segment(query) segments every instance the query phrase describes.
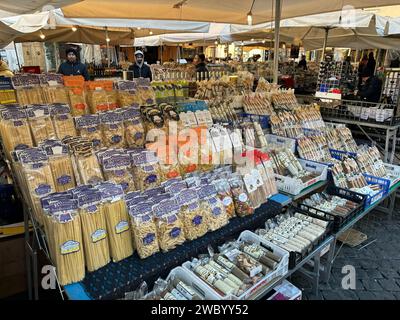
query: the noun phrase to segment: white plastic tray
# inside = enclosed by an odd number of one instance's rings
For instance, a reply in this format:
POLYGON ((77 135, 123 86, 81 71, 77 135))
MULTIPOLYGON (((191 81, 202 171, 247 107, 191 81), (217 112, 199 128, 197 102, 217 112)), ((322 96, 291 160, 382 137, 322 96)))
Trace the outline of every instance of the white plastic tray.
POLYGON ((327 178, 328 166, 323 164, 303 159, 298 159, 303 168, 304 169, 309 172, 317 173, 318 176, 308 181, 304 182, 298 179, 277 174, 275 174, 275 179, 277 184, 278 190, 295 196, 301 193, 305 189, 321 181, 325 181, 327 178))
POLYGON ((194 274, 190 267, 191 263, 186 261, 182 266, 191 273, 193 277, 197 277, 205 285, 211 290, 214 291, 214 294, 221 298, 218 299, 227 300, 248 300, 255 296, 261 292, 266 292, 270 289, 272 289, 272 285, 271 281, 277 278, 281 278, 286 275, 288 271, 289 259, 289 253, 285 250, 278 246, 264 239, 249 231, 242 232, 237 241, 240 242, 246 241, 252 243, 261 244, 265 247, 271 249, 274 254, 282 257, 282 258, 274 272, 272 272, 263 277, 259 282, 255 284, 246 291, 241 295, 239 297, 230 295, 222 296, 219 294, 205 282, 194 274))
POLYGON ((294 154, 296 150, 296 139, 284 137, 279 136, 271 134, 266 134, 265 136, 268 144, 273 144, 281 146, 290 149, 294 154))
POLYGON ((222 298, 199 278, 197 276, 193 276, 193 273, 182 267, 176 267, 168 274, 167 281, 168 281, 173 277, 178 279, 194 289, 198 293, 200 297, 204 298, 206 300, 219 300, 222 298))

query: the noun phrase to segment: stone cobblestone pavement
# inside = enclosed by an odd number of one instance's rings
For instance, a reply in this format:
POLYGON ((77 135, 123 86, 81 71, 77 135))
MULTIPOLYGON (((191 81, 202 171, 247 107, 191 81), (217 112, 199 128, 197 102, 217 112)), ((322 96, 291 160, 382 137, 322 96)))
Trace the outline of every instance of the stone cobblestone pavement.
POLYGON ((400 204, 398 202, 391 221, 384 213, 373 211, 355 225, 353 228, 364 233, 369 237, 366 241, 356 248, 352 248, 345 245, 341 247, 340 241, 337 245, 337 250, 342 247, 334 262, 330 280, 328 284, 320 283, 319 292, 317 296, 311 291, 311 284, 308 279, 298 273, 292 276, 291 280, 293 284, 303 290, 303 300, 400 300, 400 204), (350 265, 354 266, 356 273, 356 290, 343 290, 341 283, 343 278, 342 269, 344 265, 350 265), (360 248, 374 240, 377 240, 364 248, 360 248))

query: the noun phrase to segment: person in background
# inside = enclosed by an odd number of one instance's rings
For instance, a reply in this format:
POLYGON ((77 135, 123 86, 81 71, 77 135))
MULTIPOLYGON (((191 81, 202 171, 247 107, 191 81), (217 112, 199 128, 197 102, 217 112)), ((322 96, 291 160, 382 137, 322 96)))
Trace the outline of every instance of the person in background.
POLYGON ((255 54, 257 55, 253 55, 252 60, 253 62, 257 62, 261 57, 261 55, 259 54, 255 54))
POLYGON ((13 72, 9 69, 9 67, 6 62, 0 59, 0 76, 9 77, 10 77, 14 76, 13 72))
POLYGON ((357 86, 359 90, 361 90, 362 82, 362 76, 366 74, 366 71, 368 60, 367 54, 366 56, 365 54, 359 64, 358 69, 358 86, 357 86))
POLYGON ((361 99, 361 100, 369 102, 378 103, 380 99, 381 95, 382 85, 382 81, 376 76, 370 73, 371 72, 367 69, 361 76, 362 82, 361 87, 358 93, 358 95, 361 99))
POLYGON ((133 77, 136 78, 146 78, 150 79, 151 82, 152 80, 152 75, 150 67, 146 64, 144 62, 144 54, 141 50, 137 50, 134 55, 135 55, 135 63, 130 66, 129 70, 133 71, 133 77))
POLYGON ((233 60, 232 58, 232 54, 230 53, 229 53, 226 58, 225 61, 228 62, 233 60))
POLYGON ((205 55, 203 54, 197 54, 194 58, 193 62, 196 68, 196 72, 208 72, 208 70, 205 61, 205 55))
POLYGON ((80 75, 84 77, 85 81, 91 80, 90 79, 89 74, 86 65, 77 60, 77 52, 75 48, 70 47, 66 51, 67 60, 60 65, 58 71, 58 73, 62 74, 66 76, 73 76, 80 75))
POLYGON ((367 68, 367 69, 371 76, 375 74, 376 62, 373 52, 370 52, 368 57, 367 68))
POLYGON ((307 65, 306 56, 304 55, 302 55, 301 60, 299 62, 298 67, 304 69, 302 70, 307 70, 307 65))

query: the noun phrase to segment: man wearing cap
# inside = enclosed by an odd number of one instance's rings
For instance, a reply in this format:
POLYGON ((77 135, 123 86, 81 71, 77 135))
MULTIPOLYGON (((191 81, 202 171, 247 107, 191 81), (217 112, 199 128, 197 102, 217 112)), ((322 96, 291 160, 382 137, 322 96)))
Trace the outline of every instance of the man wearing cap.
POLYGON ((136 78, 149 78, 151 82, 152 78, 152 75, 150 67, 146 64, 144 62, 144 55, 142 51, 138 50, 135 53, 135 63, 130 66, 129 70, 133 71, 133 77, 136 78))
POLYGON ((73 75, 80 75, 84 77, 86 82, 90 79, 88 71, 86 65, 77 60, 77 50, 71 47, 66 50, 66 52, 67 60, 64 62, 59 66, 58 73, 68 76, 73 75))

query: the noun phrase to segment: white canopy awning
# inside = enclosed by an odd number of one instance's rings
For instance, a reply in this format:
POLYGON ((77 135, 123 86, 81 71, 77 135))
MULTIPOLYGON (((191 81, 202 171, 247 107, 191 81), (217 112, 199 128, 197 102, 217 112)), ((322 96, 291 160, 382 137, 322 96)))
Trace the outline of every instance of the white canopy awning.
MULTIPOLYGON (((252 4, 252 0, 234 0, 226 1, 204 0, 199 1, 191 0, 149 0, 145 1, 141 0, 85 0, 62 8, 66 17, 87 18, 111 18, 144 19, 178 20, 195 21, 208 21, 222 23, 247 24, 247 14, 250 10, 252 4)), ((285 0, 282 4, 282 19, 315 14, 342 10, 346 6, 351 6, 354 8, 363 8, 380 6, 398 4, 398 0, 331 0, 327 1, 315 0, 285 0)), ((268 22, 273 19, 273 4, 276 0, 255 0, 252 11, 254 24, 268 22)))
POLYGON ((0 0, 0 11, 8 12, 8 16, 13 15, 17 15, 21 14, 32 13, 45 10, 47 11, 51 9, 51 8, 55 9, 66 5, 81 1, 79 0, 37 0, 33 1, 21 0, 0 0))

